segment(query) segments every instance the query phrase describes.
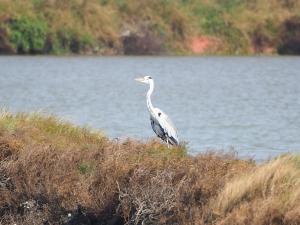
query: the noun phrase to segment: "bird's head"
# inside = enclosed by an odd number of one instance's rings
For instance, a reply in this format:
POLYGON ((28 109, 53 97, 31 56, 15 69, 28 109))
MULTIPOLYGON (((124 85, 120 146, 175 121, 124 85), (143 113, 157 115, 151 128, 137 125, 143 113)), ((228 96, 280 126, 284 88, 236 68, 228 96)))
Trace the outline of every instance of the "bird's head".
POLYGON ((145 76, 143 77, 134 79, 137 81, 148 84, 151 82, 149 81, 153 81, 152 77, 150 76, 145 76))

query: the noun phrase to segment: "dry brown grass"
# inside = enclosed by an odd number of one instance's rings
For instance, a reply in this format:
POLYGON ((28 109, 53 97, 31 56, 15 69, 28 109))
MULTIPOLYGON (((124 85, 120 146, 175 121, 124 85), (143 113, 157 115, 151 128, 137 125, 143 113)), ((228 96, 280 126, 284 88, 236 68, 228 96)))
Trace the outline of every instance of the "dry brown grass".
POLYGON ((299 157, 286 156, 257 167, 253 162, 238 160, 234 154, 214 153, 204 153, 194 157, 187 156, 185 146, 169 149, 155 140, 145 143, 133 140, 127 140, 120 142, 109 140, 99 132, 77 127, 48 116, 1 113, 0 123, 0 224, 167 224, 274 224, 274 220, 281 219, 279 224, 296 224, 300 221, 299 210, 299 157), (259 205, 261 210, 255 210, 259 205))
POLYGON ((247 174, 242 175, 227 183, 224 189, 219 193, 218 198, 214 202, 214 206, 219 215, 226 218, 222 224, 233 224, 233 220, 237 224, 299 224, 300 209, 300 170, 299 157, 288 155, 277 158, 266 164, 253 169, 247 174))

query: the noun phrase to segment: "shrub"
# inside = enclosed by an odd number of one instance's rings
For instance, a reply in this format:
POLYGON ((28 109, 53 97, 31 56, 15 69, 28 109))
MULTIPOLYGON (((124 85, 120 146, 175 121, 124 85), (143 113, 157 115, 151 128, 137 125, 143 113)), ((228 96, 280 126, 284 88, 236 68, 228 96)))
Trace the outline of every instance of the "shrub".
POLYGON ((242 0, 218 0, 218 3, 224 10, 229 11, 233 10, 234 9, 239 6, 240 6, 246 2, 248 1, 242 0))
POLYGON ((280 40, 277 49, 279 54, 292 54, 290 55, 296 54, 300 54, 300 16, 297 16, 290 18, 283 22, 281 26, 280 36, 279 38, 280 40))
POLYGON ((134 33, 130 32, 122 37, 122 40, 124 52, 125 55, 148 55, 159 54, 164 52, 164 43, 162 37, 158 35, 153 31, 152 27, 146 26, 142 26, 144 27, 141 27, 139 32, 134 33))
POLYGON ((184 146, 169 149, 164 145, 156 141, 144 143, 134 140, 113 141, 106 138, 100 133, 66 123, 49 116, 1 113, 0 121, 0 217, 3 224, 113 224, 171 224, 224 225, 228 224, 247 225, 252 224, 263 225, 280 224, 285 225, 300 224, 300 156, 286 155, 257 166, 252 162, 237 159, 236 155, 212 152, 191 156, 187 155, 184 146))
POLYGON ((9 26, 10 30, 10 40, 15 48, 19 53, 42 53, 44 49, 47 35, 48 29, 47 23, 43 20, 39 18, 39 19, 28 17, 22 17, 12 20, 9 26))
POLYGON ((269 48, 273 48, 276 42, 276 36, 278 36, 278 28, 274 23, 274 22, 270 20, 267 20, 263 23, 261 23, 256 26, 252 32, 251 35, 252 46, 254 47, 254 51, 257 53, 262 53, 268 49, 269 48))
POLYGON ((79 224, 79 220, 89 221, 81 224, 115 224, 109 221, 118 220, 120 225, 130 220, 134 223, 143 222, 153 222, 164 225, 164 221, 170 224, 186 224, 192 222, 196 218, 202 220, 197 214, 207 215, 209 199, 216 194, 219 189, 223 187, 226 179, 233 175, 233 171, 241 171, 243 165, 247 168, 250 164, 242 161, 238 161, 232 156, 221 154, 204 154, 195 158, 186 155, 184 147, 169 149, 165 146, 155 141, 144 143, 131 140, 117 141, 111 141, 96 132, 76 127, 53 118, 36 115, 17 115, 3 114, 0 119, 0 213, 3 223, 38 224, 43 220, 45 224, 79 224))
POLYGON ((225 28, 225 23, 222 17, 222 12, 220 9, 213 7, 200 4, 196 9, 195 13, 200 19, 200 25, 206 34, 212 35, 221 34, 225 28))
POLYGON ((75 53, 79 53, 87 51, 92 48, 95 44, 94 40, 90 34, 82 34, 75 31, 69 30, 65 30, 61 29, 56 33, 49 33, 46 40, 45 51, 51 53, 58 54, 70 52, 75 53))
POLYGON ((6 27, 1 27, 0 25, 0 54, 10 54, 14 53, 14 50, 9 41, 9 38, 8 33, 6 27))

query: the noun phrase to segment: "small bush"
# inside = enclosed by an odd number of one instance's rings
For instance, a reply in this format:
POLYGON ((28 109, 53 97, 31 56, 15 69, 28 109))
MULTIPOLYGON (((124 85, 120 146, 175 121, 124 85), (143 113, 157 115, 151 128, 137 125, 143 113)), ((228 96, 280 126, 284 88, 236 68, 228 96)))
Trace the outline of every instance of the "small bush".
POLYGON ((195 13, 201 18, 200 21, 200 25, 206 34, 213 35, 219 34, 223 33, 224 30, 226 25, 222 17, 222 11, 219 9, 214 7, 203 5, 199 5, 196 9, 195 13))
POLYGON ((128 8, 128 2, 127 4, 126 0, 115 0, 115 3, 121 12, 126 12, 126 11, 128 8))
POLYGON ((212 36, 217 36, 223 39, 226 43, 224 47, 227 53, 234 54, 241 54, 246 52, 247 42, 246 38, 239 28, 235 27, 233 23, 224 19, 225 11, 227 6, 219 7, 215 7, 204 5, 199 5, 195 11, 196 15, 200 18, 200 24, 201 28, 205 34, 208 34, 212 36))
POLYGON ((64 53, 72 52, 73 53, 84 53, 92 49, 95 44, 95 42, 91 35, 87 34, 79 34, 78 32, 70 30, 60 30, 56 33, 49 33, 47 36, 45 47, 45 51, 49 53, 59 54, 64 53))
POLYGON ((8 34, 7 29, 7 28, 3 26, 3 28, 0 24, 0 54, 10 54, 14 53, 14 50, 10 43, 8 34))
POLYGON ((44 20, 27 17, 20 17, 22 18, 15 19, 11 22, 9 26, 10 30, 10 40, 18 53, 42 53, 44 50, 48 29, 48 25, 44 20))
POLYGON ((123 36, 122 40, 124 52, 125 55, 149 55, 160 54, 164 52, 164 50, 165 52, 163 39, 154 32, 151 27, 145 26, 146 27, 142 27, 140 31, 135 33, 131 32, 130 31, 127 35, 123 36))
POLYGON ((242 0, 218 0, 219 5, 225 10, 227 11, 231 11, 239 6, 240 6, 246 2, 248 1, 242 0))
POLYGON ((251 35, 252 46, 254 47, 254 51, 257 53, 262 53, 268 49, 268 48, 272 48, 275 46, 276 42, 276 38, 275 38, 278 34, 278 27, 270 20, 268 20, 264 23, 258 24, 256 28, 253 31, 251 35))
POLYGON ((293 55, 300 54, 300 16, 296 16, 288 19, 284 21, 281 27, 280 36, 280 40, 278 46, 278 53, 281 54, 288 54, 293 55))

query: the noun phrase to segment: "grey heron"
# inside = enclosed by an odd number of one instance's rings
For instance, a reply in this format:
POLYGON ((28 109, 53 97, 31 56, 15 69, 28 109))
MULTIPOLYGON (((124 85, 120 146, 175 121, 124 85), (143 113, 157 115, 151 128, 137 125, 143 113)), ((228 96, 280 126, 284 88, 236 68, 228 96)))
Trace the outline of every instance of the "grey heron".
POLYGON ((161 110, 159 108, 153 107, 151 100, 151 94, 153 93, 154 87, 154 81, 151 76, 146 76, 141 78, 137 78, 134 80, 144 83, 149 84, 149 90, 148 90, 146 99, 147 105, 148 110, 150 114, 150 118, 151 124, 153 130, 159 138, 160 138, 167 143, 167 144, 169 148, 169 144, 173 145, 177 145, 180 143, 179 142, 176 129, 169 117, 161 110))

